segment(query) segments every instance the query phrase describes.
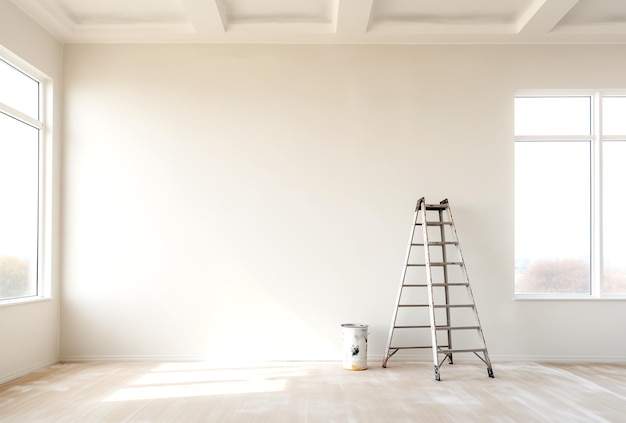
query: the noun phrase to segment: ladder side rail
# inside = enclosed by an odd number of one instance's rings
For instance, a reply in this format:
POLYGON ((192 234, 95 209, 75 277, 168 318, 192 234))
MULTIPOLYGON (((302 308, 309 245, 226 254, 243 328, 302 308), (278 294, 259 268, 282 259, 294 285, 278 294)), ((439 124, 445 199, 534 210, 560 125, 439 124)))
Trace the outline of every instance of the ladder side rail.
MULTIPOLYGON (((449 280, 448 269, 447 265, 443 265, 443 274, 444 292, 445 304, 450 304, 449 280)), ((447 254, 445 242, 446 242, 445 227, 442 223, 440 226, 440 241, 444 244, 441 245, 442 253, 442 262, 447 264, 447 254)), ((450 327, 452 326, 451 317, 451 309, 448 307, 445 308, 446 322, 446 326, 450 327)), ((452 331, 447 329, 447 339, 449 348, 453 349, 452 338, 452 331)), ((443 210, 438 210, 439 222, 444 222, 444 214, 443 210)), ((449 364, 453 364, 453 358, 452 354, 448 354, 449 364)))
POLYGON ((429 242, 428 235, 428 229, 425 203, 421 203, 421 208, 422 212, 421 216, 422 220, 422 227, 424 244, 426 279, 429 302, 429 312, 431 327, 431 343, 434 367, 435 375, 435 380, 440 380, 439 369, 438 355, 437 336, 435 324, 435 319, 434 296, 432 278, 429 242))
MULTIPOLYGON (((458 235, 450 206, 447 199, 446 199, 441 202, 447 204, 447 210, 450 222, 451 222, 451 229, 456 242, 456 245, 459 257, 462 264, 463 271, 467 285, 466 288, 471 302, 475 305, 475 299, 471 287, 469 277, 459 240, 458 235)), ((485 361, 488 367, 487 369, 490 377, 493 377, 492 367, 487 350, 487 347, 476 305, 472 309, 476 320, 476 324, 481 328, 478 330, 484 349, 485 361)))
POLYGON ((406 277, 407 270, 411 253, 412 244, 415 234, 415 229, 417 226, 420 204, 424 202, 424 198, 419 198, 414 214, 412 227, 410 232, 408 245, 404 264, 401 276, 399 288, 393 316, 389 333, 385 354, 382 365, 382 367, 386 367, 388 360, 397 350, 390 354, 390 349, 396 324, 399 306, 402 295, 406 277))

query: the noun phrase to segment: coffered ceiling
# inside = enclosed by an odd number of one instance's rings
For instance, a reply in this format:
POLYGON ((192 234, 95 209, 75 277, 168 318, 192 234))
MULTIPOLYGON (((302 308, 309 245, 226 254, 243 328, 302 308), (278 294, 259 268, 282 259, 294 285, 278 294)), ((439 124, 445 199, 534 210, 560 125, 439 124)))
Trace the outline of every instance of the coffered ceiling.
POLYGON ((10 0, 60 40, 67 43, 133 43, 142 42, 195 43, 430 43, 626 43, 626 0, 10 0))

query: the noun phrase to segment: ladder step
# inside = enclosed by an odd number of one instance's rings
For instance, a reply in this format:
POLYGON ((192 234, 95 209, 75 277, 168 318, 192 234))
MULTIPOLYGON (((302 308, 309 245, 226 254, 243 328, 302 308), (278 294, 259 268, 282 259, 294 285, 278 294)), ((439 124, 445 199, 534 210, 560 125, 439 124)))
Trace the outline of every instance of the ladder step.
POLYGON ((476 330, 480 329, 480 326, 438 326, 437 325, 436 330, 446 330, 444 331, 453 330, 476 330))
MULTIPOLYGON (((426 224, 426 226, 439 226, 452 225, 453 223, 449 221, 427 221, 426 224)), ((416 222, 415 225, 417 226, 421 226, 422 224, 422 222, 416 222)))
MULTIPOLYGON (((436 326, 436 330, 448 331, 449 330, 476 330, 480 329, 480 326, 436 326)), ((429 329, 432 327, 429 325, 400 325, 392 327, 395 329, 429 329)))
MULTIPOLYGON (((431 262, 430 265, 433 266, 437 266, 454 265, 458 265, 460 266, 464 264, 461 262, 431 262)), ((425 264, 407 264, 407 266, 412 267, 423 267, 427 265, 425 264)))
POLYGON ((406 346, 402 347, 390 346, 389 349, 399 350, 402 349, 430 349, 433 347, 429 345, 427 346, 406 346))
MULTIPOLYGON (((466 282, 462 283, 433 283, 432 286, 435 287, 457 286, 468 286, 470 285, 466 282)), ((425 284, 404 284, 401 286, 406 287, 428 287, 428 284, 423 283, 425 284)))
POLYGON ((473 308, 476 306, 473 304, 434 304, 433 307, 438 308, 473 308))
POLYGON ((471 349, 448 349, 438 348, 438 352, 441 353, 445 354, 454 353, 477 352, 485 352, 486 350, 485 348, 471 349))
MULTIPOLYGON (((459 243, 458 242, 450 241, 443 242, 439 241, 434 241, 436 242, 429 242, 429 246, 434 246, 453 245, 459 245, 459 243)), ((426 244, 422 243, 412 243, 411 246, 422 246, 422 247, 426 244)))
MULTIPOLYGON (((473 308, 476 306, 473 304, 434 304, 433 307, 436 308, 473 308)), ((398 307, 429 307, 429 304, 398 304, 398 307)))
POLYGON ((405 325, 401 326, 394 326, 394 329, 429 329, 432 327, 429 325, 405 325))
POLYGON ((432 286, 436 287, 455 286, 469 286, 469 283, 465 282, 463 283, 433 283, 432 286))

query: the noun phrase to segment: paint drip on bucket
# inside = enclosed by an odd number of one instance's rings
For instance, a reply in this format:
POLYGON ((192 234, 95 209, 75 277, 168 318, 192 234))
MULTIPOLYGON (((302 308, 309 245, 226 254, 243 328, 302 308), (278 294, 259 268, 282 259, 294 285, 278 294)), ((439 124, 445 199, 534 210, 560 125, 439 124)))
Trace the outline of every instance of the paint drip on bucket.
POLYGON ((363 370, 367 369, 367 347, 368 325, 355 323, 342 324, 343 344, 342 352, 343 356, 343 368, 349 370, 363 370))

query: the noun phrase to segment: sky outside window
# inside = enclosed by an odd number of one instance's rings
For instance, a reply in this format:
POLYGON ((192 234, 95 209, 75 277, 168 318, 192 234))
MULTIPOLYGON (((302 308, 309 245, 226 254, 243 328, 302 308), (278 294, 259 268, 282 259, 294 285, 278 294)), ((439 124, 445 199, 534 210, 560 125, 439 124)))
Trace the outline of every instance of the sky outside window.
POLYGON ((591 140, 572 139, 568 141, 567 136, 588 136, 591 132, 591 96, 568 96, 564 97, 519 97, 515 99, 515 135, 530 137, 524 140, 517 140, 515 145, 515 256, 516 292, 534 294, 590 294, 591 287, 591 140))

